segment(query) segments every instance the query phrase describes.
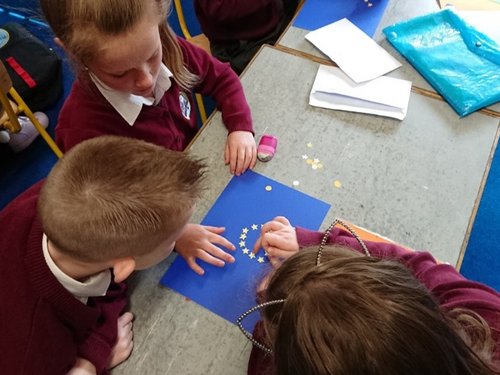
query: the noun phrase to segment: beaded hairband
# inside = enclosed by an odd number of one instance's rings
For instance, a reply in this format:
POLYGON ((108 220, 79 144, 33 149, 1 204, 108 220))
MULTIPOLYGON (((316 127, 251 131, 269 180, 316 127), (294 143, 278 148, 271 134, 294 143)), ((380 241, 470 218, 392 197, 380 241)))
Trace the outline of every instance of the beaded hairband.
MULTIPOLYGON (((258 341, 254 339, 252 334, 243 327, 242 320, 252 313, 265 307, 272 305, 284 303, 287 299, 280 299, 262 303, 255 306, 243 313, 236 321, 236 323, 241 331, 255 346, 264 351, 268 353, 272 353, 272 349, 258 341)), ((316 261, 316 265, 319 266, 321 261, 321 257, 325 246, 329 236, 335 225, 339 224, 345 228, 358 242, 366 255, 371 256, 370 252, 362 240, 356 232, 348 225, 340 219, 335 219, 331 225, 327 228, 321 241, 318 250, 316 261)))

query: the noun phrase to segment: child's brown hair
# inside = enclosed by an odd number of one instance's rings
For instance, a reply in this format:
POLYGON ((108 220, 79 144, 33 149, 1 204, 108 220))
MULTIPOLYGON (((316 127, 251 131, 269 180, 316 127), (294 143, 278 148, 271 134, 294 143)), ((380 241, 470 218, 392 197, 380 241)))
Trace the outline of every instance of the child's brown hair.
POLYGON ((100 37, 107 37, 127 33, 146 15, 155 15, 158 19, 159 31, 162 44, 163 62, 172 71, 174 80, 184 89, 190 89, 196 84, 198 77, 192 73, 185 67, 182 52, 175 34, 166 22, 166 18, 171 8, 171 0, 40 0, 40 5, 44 16, 54 33, 56 37, 60 39, 66 49, 77 63, 84 65, 93 59, 98 50, 100 37))
POLYGON ((273 348, 276 374, 299 375, 354 375, 358 374, 411 375, 433 374, 448 375, 456 374, 467 375, 496 374, 490 367, 493 344, 489 327, 477 314, 464 310, 456 312, 444 312, 423 284, 418 281, 404 265, 394 261, 362 256, 347 248, 336 248, 323 249, 321 264, 316 266, 317 249, 313 248, 301 251, 285 262, 272 276, 262 302, 285 299, 284 303, 263 307, 263 316, 269 342, 273 348), (465 331, 457 322, 458 316, 465 317, 468 333, 473 332, 473 336, 480 339, 467 345, 461 337, 465 331), (485 352, 490 358, 482 357, 485 352))
POLYGON ((43 229, 49 239, 63 252, 77 259, 88 261, 102 261, 127 256, 138 256, 150 252, 177 231, 186 223, 202 191, 202 183, 205 166, 201 161, 191 158, 187 154, 168 150, 162 147, 139 140, 114 136, 102 136, 85 141, 71 149, 52 169, 41 191, 38 203, 38 210, 43 229))

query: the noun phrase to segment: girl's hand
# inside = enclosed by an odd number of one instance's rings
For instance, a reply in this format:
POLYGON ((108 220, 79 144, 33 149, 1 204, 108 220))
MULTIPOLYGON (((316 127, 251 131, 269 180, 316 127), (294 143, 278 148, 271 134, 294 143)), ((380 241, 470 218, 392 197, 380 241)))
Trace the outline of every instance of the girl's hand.
POLYGON ((283 261, 287 259, 300 250, 295 229, 286 218, 282 216, 278 216, 263 225, 261 229, 261 234, 254 246, 253 253, 257 253, 261 247, 265 250, 272 265, 276 267, 283 261))
POLYGON ((204 226, 195 224, 187 224, 187 225, 180 237, 176 242, 175 249, 186 261, 191 269, 199 275, 203 275, 205 271, 196 263, 196 259, 200 259, 207 263, 211 264, 218 267, 223 267, 226 262, 233 263, 235 258, 215 245, 221 246, 233 251, 236 249, 234 245, 220 234, 224 232, 225 228, 221 227, 204 226))
POLYGON ((225 147, 224 157, 225 165, 229 164, 231 174, 238 176, 245 172, 249 168, 253 168, 256 163, 256 157, 257 153, 255 140, 251 132, 245 131, 233 131, 228 135, 225 147))

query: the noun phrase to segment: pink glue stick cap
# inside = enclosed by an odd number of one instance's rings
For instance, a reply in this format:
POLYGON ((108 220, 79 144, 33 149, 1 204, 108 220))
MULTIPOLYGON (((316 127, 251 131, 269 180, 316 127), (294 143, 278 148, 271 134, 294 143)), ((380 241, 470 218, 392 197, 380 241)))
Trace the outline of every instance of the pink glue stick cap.
POLYGON ((276 137, 268 134, 264 134, 260 139, 257 149, 257 156, 260 161, 266 162, 272 159, 276 151, 278 141, 276 137))

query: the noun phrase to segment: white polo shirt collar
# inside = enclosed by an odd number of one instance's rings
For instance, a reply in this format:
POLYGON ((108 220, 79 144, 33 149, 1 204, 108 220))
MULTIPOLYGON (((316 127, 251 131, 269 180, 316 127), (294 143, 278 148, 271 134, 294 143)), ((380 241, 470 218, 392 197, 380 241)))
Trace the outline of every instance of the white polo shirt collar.
POLYGON ((74 296, 83 303, 86 304, 89 297, 105 296, 111 282, 111 273, 109 269, 87 278, 84 282, 81 282, 72 278, 63 272, 55 263, 51 257, 48 248, 48 239, 44 232, 42 240, 43 255, 48 266, 51 271, 56 278, 63 286, 67 290, 74 296))
POLYGON ((167 67, 162 63, 160 67, 159 75, 153 91, 155 97, 144 97, 135 95, 128 93, 115 90, 106 85, 98 78, 93 73, 89 73, 90 77, 100 92, 113 107, 124 119, 130 126, 133 126, 141 110, 143 105, 149 106, 158 104, 164 94, 171 86, 171 81, 170 79, 173 75, 167 67))

